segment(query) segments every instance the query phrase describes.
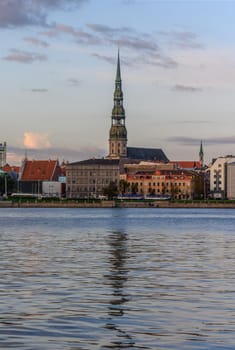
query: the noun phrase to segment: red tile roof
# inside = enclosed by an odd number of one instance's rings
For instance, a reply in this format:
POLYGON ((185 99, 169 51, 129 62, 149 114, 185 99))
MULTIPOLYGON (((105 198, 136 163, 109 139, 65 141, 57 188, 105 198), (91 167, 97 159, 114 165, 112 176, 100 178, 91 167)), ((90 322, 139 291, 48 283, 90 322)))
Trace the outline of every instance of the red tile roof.
POLYGON ((2 167, 2 170, 6 172, 14 172, 19 173, 20 171, 20 167, 18 166, 11 166, 8 164, 6 164, 6 165, 2 167))
POLYGON ((58 176, 58 169, 59 165, 57 160, 26 160, 24 165, 22 169, 21 181, 48 181, 57 180, 56 176, 58 176))
POLYGON ((185 169, 201 168, 201 163, 198 161, 171 161, 170 163, 176 164, 178 168, 185 169))

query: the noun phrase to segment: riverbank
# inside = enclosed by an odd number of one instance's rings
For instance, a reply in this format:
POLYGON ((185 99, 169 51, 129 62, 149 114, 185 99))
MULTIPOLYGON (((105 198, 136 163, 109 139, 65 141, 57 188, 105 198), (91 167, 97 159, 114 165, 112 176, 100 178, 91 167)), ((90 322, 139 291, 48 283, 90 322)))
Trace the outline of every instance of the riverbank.
POLYGON ((226 208, 235 209, 235 202, 225 201, 187 201, 189 202, 180 201, 176 202, 172 201, 112 201, 73 201, 62 201, 53 201, 49 202, 37 201, 26 201, 22 202, 8 201, 0 201, 0 208, 226 208))

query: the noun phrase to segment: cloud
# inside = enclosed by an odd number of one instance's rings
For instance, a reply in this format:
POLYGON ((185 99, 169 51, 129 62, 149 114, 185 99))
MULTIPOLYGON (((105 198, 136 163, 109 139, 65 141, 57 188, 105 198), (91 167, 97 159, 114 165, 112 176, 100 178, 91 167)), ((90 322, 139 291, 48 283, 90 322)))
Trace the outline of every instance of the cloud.
POLYGON ((88 28, 94 32, 102 35, 103 39, 108 43, 114 44, 117 46, 124 47, 137 50, 145 50, 155 52, 159 50, 158 46, 154 39, 148 34, 136 32, 136 31, 129 27, 122 27, 118 28, 110 27, 105 25, 97 24, 87 24, 88 28))
POLYGON ((202 120, 184 120, 180 121, 174 121, 174 123, 181 124, 209 124, 213 123, 212 121, 202 120))
MULTIPOLYGON (((73 162, 96 157, 99 158, 104 156, 106 151, 102 149, 94 147, 88 148, 89 147, 74 149, 63 148, 57 147, 52 147, 48 148, 37 149, 27 148, 27 155, 28 159, 58 159, 62 162, 63 160, 73 162)), ((7 159, 8 163, 12 165, 19 165, 25 156, 25 148, 8 146, 7 159)))
MULTIPOLYGON (((165 140, 168 142, 176 143, 183 146, 193 146, 198 145, 201 141, 201 139, 196 138, 184 137, 178 136, 180 137, 170 137, 165 140)), ((205 141, 207 146, 222 145, 235 144, 235 136, 230 136, 226 137, 219 137, 207 138, 205 141)))
POLYGON ((202 88, 198 87, 183 85, 179 84, 177 84, 173 86, 172 90, 180 92, 201 92, 203 91, 202 88))
POLYGON ((45 61, 47 58, 47 56, 45 55, 31 52, 23 51, 16 49, 11 49, 10 52, 10 54, 2 58, 7 61, 13 61, 21 63, 26 63, 26 64, 35 62, 36 61, 45 61))
POLYGON ((68 35, 74 38, 76 42, 80 44, 93 45, 99 45, 103 43, 104 43, 103 40, 96 35, 93 34, 80 29, 75 29, 74 27, 60 23, 58 23, 53 26, 50 30, 42 32, 41 34, 50 38, 56 37, 60 35, 68 35))
POLYGON ((34 88, 30 90, 31 92, 40 93, 44 93, 48 92, 48 89, 44 88, 34 88))
MULTIPOLYGON (((135 31, 135 30, 129 27, 112 27, 100 24, 87 24, 87 30, 76 29, 72 26, 59 23, 55 25, 48 31, 41 32, 41 34, 48 37, 56 37, 60 35, 68 35, 74 39, 79 44, 102 46, 108 46, 112 45, 117 47, 126 48, 132 53, 132 57, 128 58, 122 58, 123 63, 127 65, 135 65, 144 64, 158 66, 165 68, 173 68, 177 67, 177 62, 172 58, 161 51, 157 43, 155 38, 148 34, 135 31)), ((115 63, 112 57, 101 55, 93 52, 92 55, 109 63, 115 63)))
POLYGON ((37 25, 43 26, 48 25, 47 17, 49 12, 53 11, 64 10, 70 10, 78 7, 84 3, 88 2, 88 0, 0 0, 0 27, 6 27, 10 28, 31 25, 37 25))
MULTIPOLYGON (((116 57, 112 56, 101 55, 96 53, 92 53, 92 57, 93 56, 99 59, 100 60, 102 60, 111 64, 112 64, 116 65, 117 61, 116 57)), ((122 64, 129 66, 133 63, 133 61, 127 58, 122 56, 122 60, 121 58, 122 64)))
MULTIPOLYGON (((128 60, 126 57, 124 64, 131 65, 147 64, 148 65, 159 66, 165 68, 177 68, 177 63, 174 59, 169 56, 164 54, 157 43, 155 38, 149 34, 137 32, 130 27, 126 27, 116 28, 102 25, 98 24, 89 24, 88 27, 93 31, 97 33, 102 35, 102 40, 107 44, 112 44, 119 47, 124 48, 131 50, 135 54, 128 60)), ((106 56, 103 56, 103 60, 111 62, 111 59, 106 56)), ((101 59, 102 57, 100 54, 95 56, 101 59)))
POLYGON ((48 140, 49 135, 46 133, 24 132, 24 145, 26 148, 33 149, 39 149, 50 148, 51 145, 49 139, 48 140))
POLYGON ((186 31, 161 31, 157 33, 159 35, 165 39, 167 39, 169 43, 170 44, 177 47, 184 49, 200 49, 204 47, 202 43, 199 42, 196 34, 192 32, 186 31))
POLYGON ((69 85, 73 87, 77 87, 81 85, 81 81, 75 78, 70 78, 66 81, 70 84, 69 85))
POLYGON ((31 44, 36 46, 45 47, 45 48, 51 46, 48 43, 39 39, 31 37, 27 37, 23 39, 25 41, 31 44))

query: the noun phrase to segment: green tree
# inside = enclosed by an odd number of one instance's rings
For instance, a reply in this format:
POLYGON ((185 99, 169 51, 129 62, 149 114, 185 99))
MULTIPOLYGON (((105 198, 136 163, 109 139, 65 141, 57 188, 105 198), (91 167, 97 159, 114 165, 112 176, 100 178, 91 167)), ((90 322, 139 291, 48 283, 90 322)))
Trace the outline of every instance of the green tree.
POLYGON ((2 173, 0 176, 0 194, 2 195, 6 193, 12 193, 14 190, 16 183, 12 177, 8 174, 6 173, 2 173))
POLYGON ((110 200, 117 196, 118 194, 118 190, 116 182, 111 181, 108 186, 104 187, 102 193, 103 195, 107 196, 110 200))
POLYGON ((130 183, 123 179, 122 178, 119 182, 119 192, 122 194, 127 193, 129 188, 130 188, 130 183))
POLYGON ((177 194, 179 193, 179 189, 177 185, 172 183, 171 186, 171 195, 172 199, 176 199, 177 194))
POLYGON ((133 194, 137 194, 138 190, 138 183, 132 183, 131 186, 131 193, 133 194))
POLYGON ((195 174, 193 179, 194 185, 194 189, 193 198, 196 199, 203 199, 204 197, 204 189, 205 185, 204 180, 205 182, 204 174, 195 174))

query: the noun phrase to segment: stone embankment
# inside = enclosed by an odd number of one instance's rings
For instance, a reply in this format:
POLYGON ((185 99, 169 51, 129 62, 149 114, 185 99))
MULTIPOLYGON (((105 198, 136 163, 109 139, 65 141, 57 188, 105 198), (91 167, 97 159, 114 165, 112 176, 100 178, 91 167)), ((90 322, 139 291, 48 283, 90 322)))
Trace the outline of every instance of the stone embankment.
POLYGON ((235 209, 235 202, 228 202, 216 201, 218 202, 210 201, 194 201, 188 202, 158 201, 107 201, 93 202, 63 201, 59 201, 43 202, 39 201, 31 202, 18 202, 4 201, 0 201, 0 208, 228 208, 235 209))

